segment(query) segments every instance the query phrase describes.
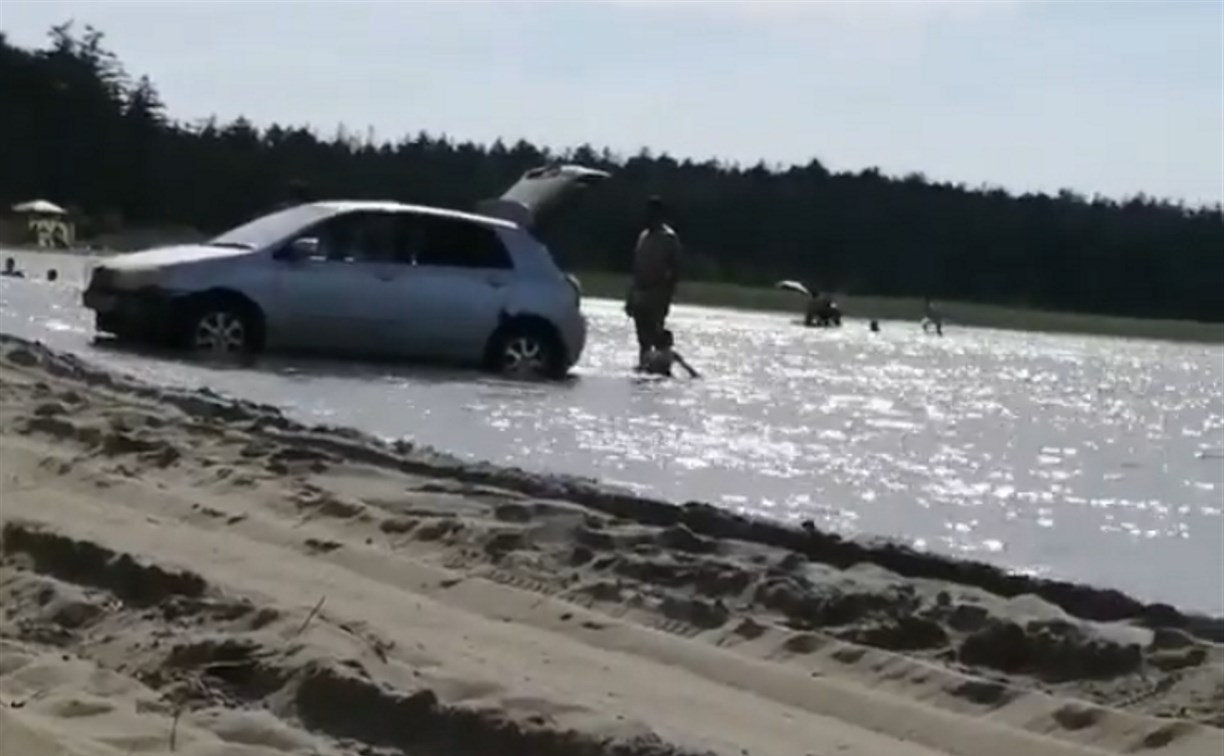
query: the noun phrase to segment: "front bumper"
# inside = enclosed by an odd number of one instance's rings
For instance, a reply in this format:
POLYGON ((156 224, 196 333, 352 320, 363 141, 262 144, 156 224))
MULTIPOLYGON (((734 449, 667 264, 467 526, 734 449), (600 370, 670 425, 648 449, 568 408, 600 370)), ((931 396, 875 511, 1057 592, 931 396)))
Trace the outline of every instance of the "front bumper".
POLYGON ((164 342, 170 341, 177 332, 177 320, 170 296, 164 291, 154 288, 129 291, 91 286, 84 291, 82 298, 83 306, 95 312, 95 330, 125 339, 164 342))
POLYGON ((567 367, 572 367, 579 361, 586 345, 588 330, 588 322, 586 316, 579 313, 574 319, 563 335, 566 343, 567 367))

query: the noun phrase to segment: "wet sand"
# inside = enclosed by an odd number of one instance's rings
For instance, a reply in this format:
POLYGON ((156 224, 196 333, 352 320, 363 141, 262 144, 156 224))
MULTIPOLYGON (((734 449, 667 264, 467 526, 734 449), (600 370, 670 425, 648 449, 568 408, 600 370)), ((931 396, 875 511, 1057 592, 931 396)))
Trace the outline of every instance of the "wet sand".
POLYGON ((273 408, 139 383, 13 337, 0 336, 0 605, 0 754, 181 754, 378 753, 501 755, 707 754, 977 755, 1126 753, 1219 754, 1224 747, 1224 623, 1088 587, 1009 576, 994 568, 742 518, 702 504, 678 507, 609 490, 591 482, 469 463, 407 444, 385 444, 351 430, 300 426, 273 408))

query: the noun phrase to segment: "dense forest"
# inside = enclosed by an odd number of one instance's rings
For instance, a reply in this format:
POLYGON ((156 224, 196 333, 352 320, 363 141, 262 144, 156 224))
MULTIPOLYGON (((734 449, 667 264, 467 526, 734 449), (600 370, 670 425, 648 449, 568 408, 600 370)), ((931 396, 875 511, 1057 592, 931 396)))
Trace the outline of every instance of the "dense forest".
POLYGON ((1128 199, 1085 198, 1072 192, 1015 196, 1001 189, 932 182, 917 174, 894 179, 872 168, 855 173, 831 173, 815 158, 806 165, 781 168, 683 160, 644 151, 629 158, 585 145, 559 153, 521 141, 478 146, 423 133, 386 143, 342 131, 328 138, 293 124, 257 128, 245 119, 182 124, 168 114, 150 78, 130 76, 96 30, 65 24, 51 29, 46 49, 24 50, 0 38, 0 200, 7 205, 39 196, 72 208, 84 232, 153 225, 216 231, 274 207, 305 188, 313 197, 385 198, 468 209, 479 199, 497 195, 526 169, 551 160, 573 161, 611 170, 615 177, 578 203, 547 233, 564 265, 579 270, 624 270, 646 196, 663 195, 688 251, 688 277, 758 284, 782 277, 803 279, 822 289, 885 295, 910 295, 1141 316, 1224 321, 1224 217, 1220 208, 1190 208, 1141 196, 1128 199))

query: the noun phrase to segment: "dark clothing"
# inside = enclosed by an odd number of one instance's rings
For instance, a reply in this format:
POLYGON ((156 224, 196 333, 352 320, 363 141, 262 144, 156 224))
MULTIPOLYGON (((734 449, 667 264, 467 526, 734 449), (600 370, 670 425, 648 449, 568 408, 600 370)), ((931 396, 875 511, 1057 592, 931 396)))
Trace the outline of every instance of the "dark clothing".
POLYGON ((656 228, 644 230, 640 235, 635 249, 632 270, 632 280, 635 288, 650 290, 668 288, 674 288, 679 272, 680 241, 674 231, 665 224, 656 228))
POLYGON ((670 290, 644 290, 634 289, 630 294, 630 311, 634 321, 639 348, 642 353, 658 345, 658 338, 663 329, 670 310, 671 294, 670 290))

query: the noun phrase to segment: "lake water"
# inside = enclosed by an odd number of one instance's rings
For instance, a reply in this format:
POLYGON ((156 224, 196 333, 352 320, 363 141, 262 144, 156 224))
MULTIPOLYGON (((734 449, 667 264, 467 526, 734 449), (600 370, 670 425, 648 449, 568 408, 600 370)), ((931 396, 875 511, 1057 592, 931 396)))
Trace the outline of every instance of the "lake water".
POLYGON ((950 328, 943 338, 923 336, 916 323, 885 322, 877 335, 855 320, 839 330, 803 329, 790 316, 679 306, 670 320, 681 352, 706 376, 700 380, 653 381, 634 378, 628 369, 636 357, 630 324, 613 301, 586 302, 592 325, 590 345, 571 382, 559 385, 515 383, 464 373, 269 358, 254 370, 223 370, 93 348, 90 316, 79 307, 80 259, 30 253, 20 258, 36 278, 50 264, 65 274, 60 284, 0 279, 0 330, 47 342, 148 380, 197 386, 280 406, 300 420, 354 426, 389 439, 405 437, 463 456, 539 470, 587 475, 675 501, 703 500, 745 513, 794 522, 805 520, 848 534, 885 535, 932 550, 967 556, 1020 570, 1119 588, 1144 598, 1224 615, 1224 347, 950 328))

